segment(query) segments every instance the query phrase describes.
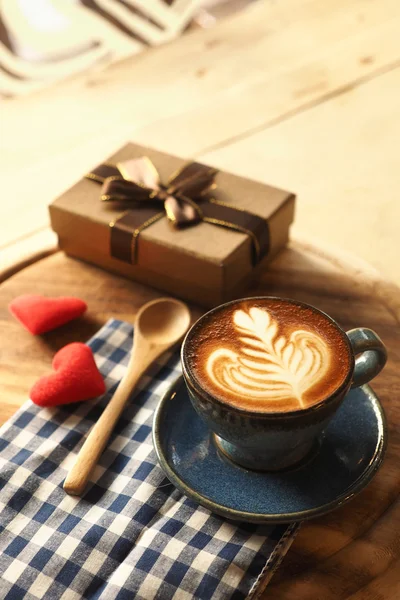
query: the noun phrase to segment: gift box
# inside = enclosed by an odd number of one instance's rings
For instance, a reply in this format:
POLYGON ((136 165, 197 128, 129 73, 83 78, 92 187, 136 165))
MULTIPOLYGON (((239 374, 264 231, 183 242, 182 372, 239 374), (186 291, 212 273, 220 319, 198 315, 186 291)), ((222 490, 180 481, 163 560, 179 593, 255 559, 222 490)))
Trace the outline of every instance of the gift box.
POLYGON ((287 242, 290 224, 293 220, 295 197, 292 193, 193 162, 134 144, 127 144, 102 164, 96 166, 76 184, 53 202, 49 207, 52 227, 58 235, 59 245, 66 253, 145 284, 208 307, 221 303, 241 294, 257 275, 259 271, 287 242))

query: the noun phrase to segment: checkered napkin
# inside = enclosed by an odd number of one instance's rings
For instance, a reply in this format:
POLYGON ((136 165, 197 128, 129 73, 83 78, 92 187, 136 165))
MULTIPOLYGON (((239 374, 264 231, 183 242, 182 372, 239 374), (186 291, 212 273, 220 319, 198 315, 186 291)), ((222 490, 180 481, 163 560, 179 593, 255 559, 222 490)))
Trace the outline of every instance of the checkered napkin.
POLYGON ((153 412, 161 396, 179 373, 179 362, 176 355, 164 356, 140 382, 139 388, 124 412, 92 478, 93 483, 83 498, 70 497, 63 492, 62 483, 89 429, 99 416, 124 373, 132 343, 133 327, 121 321, 110 320, 89 343, 107 385, 108 393, 98 400, 50 409, 41 409, 29 401, 0 431, 0 598, 6 600, 77 600, 84 599, 121 600, 236 600, 255 598, 265 586, 292 541, 296 525, 260 526, 230 522, 197 505, 175 489, 158 466, 152 444, 151 433, 153 412))

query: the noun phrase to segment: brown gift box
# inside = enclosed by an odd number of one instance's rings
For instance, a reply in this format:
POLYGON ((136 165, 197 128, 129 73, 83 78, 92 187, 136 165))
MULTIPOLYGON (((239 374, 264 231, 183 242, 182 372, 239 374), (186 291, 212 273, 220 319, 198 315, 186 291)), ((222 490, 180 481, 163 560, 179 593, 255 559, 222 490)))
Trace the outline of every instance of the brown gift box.
MULTIPOLYGON (((138 255, 137 264, 131 264, 110 256, 110 223, 116 221, 127 209, 140 211, 141 207, 136 204, 122 207, 117 203, 100 201, 101 186, 85 177, 54 201, 49 207, 52 227, 58 235, 60 248, 70 255, 84 260, 143 283, 206 306, 213 306, 240 294, 255 276, 258 270, 286 244, 290 225, 293 220, 295 196, 288 192, 228 173, 219 171, 215 179, 216 186, 211 195, 218 201, 260 216, 267 221, 269 229, 269 254, 255 266, 252 260, 252 243, 249 235, 209 223, 202 222, 183 229, 174 229, 166 218, 158 220, 141 232, 137 241, 138 255)), ((147 157, 153 162, 160 175, 161 182, 166 182, 171 175, 186 164, 186 160, 133 144, 128 144, 106 160, 114 164, 134 158, 147 157)))

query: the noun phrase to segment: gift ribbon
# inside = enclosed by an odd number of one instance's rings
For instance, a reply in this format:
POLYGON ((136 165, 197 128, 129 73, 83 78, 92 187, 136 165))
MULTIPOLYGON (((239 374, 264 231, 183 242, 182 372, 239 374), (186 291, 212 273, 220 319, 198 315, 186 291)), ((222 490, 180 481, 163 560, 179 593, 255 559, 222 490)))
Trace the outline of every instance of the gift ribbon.
POLYGON ((195 225, 202 221, 227 228, 247 234, 251 238, 252 258, 253 265, 259 262, 269 252, 269 224, 262 218, 252 213, 208 197, 209 192, 216 187, 215 178, 218 170, 195 162, 189 163, 170 177, 165 185, 161 183, 158 171, 147 156, 115 164, 103 163, 85 176, 88 178, 102 184, 100 199, 105 202, 114 201, 133 206, 110 224, 110 237, 111 253, 113 257, 132 264, 137 263, 138 239, 141 232, 165 216, 174 227, 179 228, 195 225))

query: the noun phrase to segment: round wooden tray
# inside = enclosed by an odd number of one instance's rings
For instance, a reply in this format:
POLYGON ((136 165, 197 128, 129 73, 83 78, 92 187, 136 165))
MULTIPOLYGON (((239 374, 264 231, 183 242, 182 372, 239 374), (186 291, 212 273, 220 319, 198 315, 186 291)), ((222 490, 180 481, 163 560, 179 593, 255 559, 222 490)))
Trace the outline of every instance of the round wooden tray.
MULTIPOLYGON (((398 600, 400 596, 400 502, 398 498, 400 479, 400 430, 397 425, 400 416, 399 351, 400 293, 397 287, 385 282, 367 265, 333 255, 309 245, 297 242, 279 255, 265 272, 258 285, 249 291, 249 295, 262 294, 292 297, 315 305, 330 314, 346 329, 358 326, 366 326, 376 330, 389 348, 389 360, 384 372, 372 383, 385 408, 389 427, 389 446, 383 466, 371 484, 353 501, 329 515, 304 524, 287 557, 265 592, 264 597, 276 600, 398 600)), ((153 290, 56 253, 43 258, 15 273, 0 285, 0 319, 2 330, 0 342, 0 382, 1 396, 0 423, 11 416, 27 397, 30 387, 39 376, 48 372, 54 352, 70 341, 85 341, 110 317, 132 320, 138 308, 146 301, 161 294, 153 290), (76 295, 88 301, 89 311, 84 318, 41 337, 33 337, 11 318, 7 310, 7 303, 19 294, 35 292, 50 295, 76 295)))

